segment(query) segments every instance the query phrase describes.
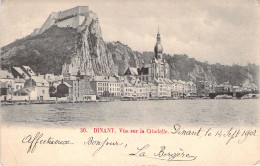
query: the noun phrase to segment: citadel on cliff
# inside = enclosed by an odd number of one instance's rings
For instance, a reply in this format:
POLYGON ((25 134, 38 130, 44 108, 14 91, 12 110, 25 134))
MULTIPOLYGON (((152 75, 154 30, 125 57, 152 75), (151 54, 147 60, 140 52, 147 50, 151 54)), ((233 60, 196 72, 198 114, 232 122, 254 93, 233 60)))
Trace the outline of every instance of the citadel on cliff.
POLYGON ((96 20, 98 19, 96 14, 94 12, 90 11, 88 6, 79 6, 74 8, 63 11, 56 12, 52 12, 44 23, 41 28, 36 28, 32 34, 34 36, 42 33, 52 26, 55 25, 59 27, 67 27, 78 28, 79 30, 84 28, 84 25, 89 25, 92 20, 92 19, 96 20))
POLYGON ((107 53, 105 43, 102 37, 101 29, 99 24, 99 20, 97 16, 94 12, 90 11, 88 6, 79 6, 74 8, 63 11, 57 12, 52 12, 41 28, 35 30, 32 34, 34 36, 42 33, 53 26, 57 26, 62 28, 67 27, 75 28, 81 34, 81 38, 75 43, 75 49, 73 57, 70 63, 64 65, 62 70, 62 74, 66 76, 72 75, 76 76, 79 71, 83 75, 88 75, 92 76, 97 75, 114 75, 114 64, 112 61, 112 57, 111 53, 107 53))

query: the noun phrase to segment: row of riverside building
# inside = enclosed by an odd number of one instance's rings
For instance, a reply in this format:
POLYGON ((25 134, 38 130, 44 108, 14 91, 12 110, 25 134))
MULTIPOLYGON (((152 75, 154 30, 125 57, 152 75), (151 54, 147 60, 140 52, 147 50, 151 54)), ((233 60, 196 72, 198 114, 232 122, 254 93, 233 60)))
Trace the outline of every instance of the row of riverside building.
POLYGON ((213 85, 206 81, 188 82, 180 80, 171 80, 167 78, 155 78, 151 81, 141 81, 137 68, 128 68, 123 76, 93 76, 93 77, 81 75, 66 77, 59 75, 50 74, 40 75, 35 74, 29 66, 23 66, 21 67, 12 67, 11 71, 4 70, 0 70, 1 96, 1 101, 55 101, 59 100, 70 101, 94 101, 98 98, 107 97, 112 97, 132 100, 133 99, 138 99, 179 98, 207 97, 210 93, 217 92, 215 93, 224 92, 235 92, 252 91, 256 90, 256 86, 253 84, 245 86, 233 86, 226 82, 219 85, 213 85))
POLYGON ((36 74, 29 66, 13 67, 9 70, 0 70, 1 96, 2 101, 54 101, 60 100, 71 101, 91 101, 105 97, 111 97, 127 99, 147 99, 170 98, 182 98, 205 97, 209 96, 209 93, 218 92, 230 92, 251 91, 256 90, 257 87, 253 84, 249 83, 245 86, 233 86, 226 82, 219 85, 208 81, 195 81, 197 82, 170 79, 170 70, 169 65, 162 55, 163 49, 160 34, 158 29, 157 40, 154 50, 155 55, 148 64, 142 64, 140 68, 130 67, 127 68, 123 76, 89 76, 80 74, 80 68, 78 69, 70 65, 64 70, 62 70, 62 75, 46 74, 44 75, 36 74), (77 74, 73 74, 77 71, 77 74))
POLYGON ((73 101, 92 101, 102 97, 114 97, 126 99, 146 99, 169 98, 182 98, 205 97, 214 92, 233 92, 252 91, 256 90, 256 86, 253 84, 247 84, 247 86, 233 86, 226 82, 219 85, 215 85, 211 84, 207 81, 197 81, 196 83, 189 81, 188 82, 180 80, 171 80, 167 78, 155 78, 151 81, 141 81, 136 68, 131 68, 129 67, 123 76, 93 76, 93 77, 81 75, 66 77, 59 75, 58 76, 53 74, 39 75, 35 74, 29 66, 24 66, 20 67, 12 67, 11 71, 4 70, 0 70, 1 96, 1 101, 47 101, 51 100, 54 101, 58 100, 73 101))
POLYGON ((97 97, 115 97, 127 99, 141 99, 158 98, 187 97, 196 96, 196 86, 191 82, 187 82, 179 80, 172 80, 165 78, 159 78, 152 81, 141 81, 138 76, 126 74, 123 76, 93 76, 93 77, 81 75, 67 77, 63 77, 62 75, 47 74, 43 75, 37 74, 28 66, 23 66, 19 67, 12 67, 11 70, 0 70, 1 96, 1 101, 54 101, 58 100, 75 101, 91 101, 96 100, 97 97))

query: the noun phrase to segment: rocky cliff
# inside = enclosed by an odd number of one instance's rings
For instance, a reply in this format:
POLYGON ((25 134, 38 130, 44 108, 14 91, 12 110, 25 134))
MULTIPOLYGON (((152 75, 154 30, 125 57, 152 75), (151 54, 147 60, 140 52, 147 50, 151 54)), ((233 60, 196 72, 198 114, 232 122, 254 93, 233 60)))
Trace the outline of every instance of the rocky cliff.
POLYGON ((67 73, 71 73, 72 75, 76 75, 79 70, 81 74, 88 75, 113 75, 117 73, 117 70, 114 64, 114 62, 112 58, 112 54, 108 51, 104 41, 102 37, 101 28, 100 28, 98 19, 96 19, 88 18, 92 20, 90 21, 86 21, 85 28, 80 30, 80 36, 76 42, 75 51, 74 57, 69 62, 64 64, 63 67, 63 71, 62 69, 63 74, 67 73))
POLYGON ((122 44, 122 43, 118 41, 116 42, 111 42, 107 43, 107 45, 108 51, 112 53, 113 60, 117 69, 119 75, 123 75, 129 66, 132 67, 139 67, 141 60, 140 62, 141 53, 137 52, 135 52, 130 48, 126 45, 122 44))

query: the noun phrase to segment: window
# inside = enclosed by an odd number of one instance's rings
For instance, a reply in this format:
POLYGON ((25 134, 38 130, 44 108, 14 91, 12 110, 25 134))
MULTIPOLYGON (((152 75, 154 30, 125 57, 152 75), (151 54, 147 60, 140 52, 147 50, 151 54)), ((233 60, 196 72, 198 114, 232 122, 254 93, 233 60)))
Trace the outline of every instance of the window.
POLYGON ((42 83, 42 86, 44 86, 44 83, 42 83))
POLYGON ((19 89, 19 85, 16 85, 16 89, 19 89))
POLYGON ((45 92, 45 90, 42 90, 43 95, 45 92))

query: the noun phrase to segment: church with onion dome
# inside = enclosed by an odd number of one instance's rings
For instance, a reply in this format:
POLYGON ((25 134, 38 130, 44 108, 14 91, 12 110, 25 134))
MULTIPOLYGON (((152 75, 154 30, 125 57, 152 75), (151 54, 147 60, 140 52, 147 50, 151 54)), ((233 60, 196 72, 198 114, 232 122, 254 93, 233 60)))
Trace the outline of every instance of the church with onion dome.
MULTIPOLYGON (((157 38, 156 43, 154 49, 154 56, 150 61, 148 64, 142 64, 142 67, 136 69, 138 70, 134 73, 138 73, 138 76, 137 76, 141 81, 150 82, 161 79, 169 79, 170 77, 170 70, 169 66, 167 62, 163 57, 162 52, 163 54, 163 47, 161 43, 161 38, 160 33, 158 28, 157 38)), ((132 68, 131 70, 133 70, 132 68)))

